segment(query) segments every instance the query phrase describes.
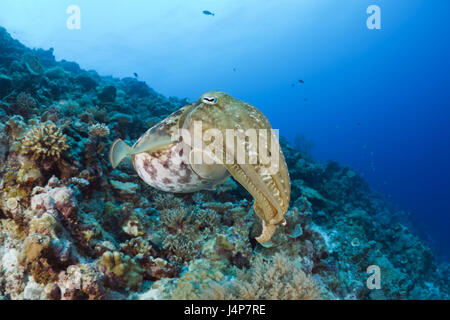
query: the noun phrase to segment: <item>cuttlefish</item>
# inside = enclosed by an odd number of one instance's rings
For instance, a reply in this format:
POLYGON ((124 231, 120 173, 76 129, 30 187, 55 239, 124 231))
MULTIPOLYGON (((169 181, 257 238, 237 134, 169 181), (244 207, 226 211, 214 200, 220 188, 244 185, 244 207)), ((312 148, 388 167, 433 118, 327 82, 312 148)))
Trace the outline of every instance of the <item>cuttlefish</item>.
POLYGON ((278 226, 286 223, 284 216, 288 209, 290 198, 290 180, 286 163, 276 135, 274 135, 269 121, 256 107, 222 92, 211 91, 202 95, 197 101, 178 110, 156 125, 152 127, 131 146, 119 139, 112 144, 110 152, 110 159, 113 169, 125 158, 131 156, 133 165, 139 176, 149 185, 163 191, 178 193, 185 193, 213 189, 231 175, 238 182, 254 197, 254 213, 262 220, 262 234, 255 239, 261 243, 269 241, 278 226), (272 159, 276 159, 276 163, 261 160, 263 152, 272 159), (256 133, 257 140, 252 137, 241 135, 245 132, 256 133), (194 139, 200 134, 201 142, 194 139), (231 135, 233 139, 220 139, 231 135), (271 131, 266 135, 263 131, 271 131))

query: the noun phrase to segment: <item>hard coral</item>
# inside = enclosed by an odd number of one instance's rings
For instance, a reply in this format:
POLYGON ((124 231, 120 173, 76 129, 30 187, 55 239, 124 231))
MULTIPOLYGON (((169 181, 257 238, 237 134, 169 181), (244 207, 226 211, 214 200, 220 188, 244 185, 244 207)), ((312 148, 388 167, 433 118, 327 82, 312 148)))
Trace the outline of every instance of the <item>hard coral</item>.
POLYGON ((59 159, 64 151, 69 147, 66 141, 66 137, 56 125, 52 122, 47 122, 35 127, 28 131, 23 139, 23 154, 29 156, 33 161, 48 160, 53 161, 59 159))
POLYGON ((52 177, 45 188, 37 187, 33 189, 33 194, 30 205, 31 209, 37 214, 41 214, 47 211, 55 211, 61 214, 61 217, 66 221, 73 223, 77 220, 77 215, 78 209, 77 202, 74 196, 74 191, 70 188, 61 184, 57 178, 52 177))
POLYGON ((170 257, 170 259, 178 263, 183 264, 187 264, 187 262, 192 260, 198 258, 200 251, 200 243, 195 241, 191 239, 187 236, 183 234, 173 235, 171 234, 167 236, 164 242, 164 249, 170 257))
POLYGON ((28 116, 32 113, 34 113, 37 111, 36 106, 37 108, 37 104, 34 98, 28 94, 23 92, 22 92, 17 95, 16 99, 15 108, 18 113, 24 116, 28 116))
POLYGON ((115 280, 118 282, 118 286, 121 287, 131 289, 135 289, 139 288, 142 282, 143 278, 143 271, 135 261, 128 256, 121 253, 117 251, 113 252, 107 251, 102 256, 99 262, 100 265, 106 268, 107 273, 115 280))
POLYGON ((73 265, 68 267, 66 271, 60 274, 58 284, 61 292, 59 294, 63 300, 84 300, 86 299, 93 300, 108 299, 104 284, 105 276, 100 272, 98 267, 94 264, 80 264, 78 265, 73 265))
POLYGON ((89 134, 98 137, 104 137, 110 134, 110 130, 106 124, 102 123, 97 123, 92 125, 88 128, 89 134))
MULTIPOLYGON (((187 269, 175 283, 171 286, 165 286, 168 291, 162 294, 170 299, 177 300, 209 298, 203 294, 215 283, 222 283, 225 279, 224 273, 227 265, 222 261, 212 261, 208 259, 197 259, 189 263, 187 269)), ((154 283, 153 288, 154 288, 159 286, 162 281, 154 283)))

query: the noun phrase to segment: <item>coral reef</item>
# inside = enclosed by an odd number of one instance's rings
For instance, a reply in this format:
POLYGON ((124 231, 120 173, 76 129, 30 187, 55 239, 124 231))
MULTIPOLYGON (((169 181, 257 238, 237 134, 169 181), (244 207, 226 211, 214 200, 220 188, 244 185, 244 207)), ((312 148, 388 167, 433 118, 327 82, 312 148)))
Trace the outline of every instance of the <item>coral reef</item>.
POLYGON ((397 209, 373 191, 356 171, 333 162, 319 163, 312 161, 305 146, 296 150, 280 139, 292 184, 290 207, 285 216, 287 226, 279 226, 270 241, 260 244, 255 239, 262 231, 261 223, 254 213, 251 195, 231 178, 215 190, 184 194, 165 193, 152 188, 139 179, 128 160, 115 169, 110 166, 106 151, 114 140, 120 137, 128 143, 135 141, 151 126, 188 103, 187 99, 167 98, 157 93, 143 82, 133 78, 118 79, 83 70, 74 62, 55 61, 52 50, 31 50, 14 39, 0 27, 0 299, 206 299, 450 299, 450 264, 436 261, 430 248, 417 235, 407 213, 397 209), (366 285, 367 269, 372 264, 381 268, 381 289, 370 290, 366 285))

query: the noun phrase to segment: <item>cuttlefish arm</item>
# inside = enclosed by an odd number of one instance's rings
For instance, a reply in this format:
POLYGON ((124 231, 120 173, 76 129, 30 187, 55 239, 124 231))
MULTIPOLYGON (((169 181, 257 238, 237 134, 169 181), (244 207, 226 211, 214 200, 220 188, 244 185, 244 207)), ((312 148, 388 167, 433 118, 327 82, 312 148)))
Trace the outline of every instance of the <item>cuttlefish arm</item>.
MULTIPOLYGON (((277 225, 285 223, 284 216, 288 209, 290 198, 290 182, 286 163, 277 137, 269 134, 270 139, 262 137, 259 141, 268 143, 268 150, 276 150, 278 156, 275 171, 271 163, 265 164, 260 161, 248 161, 255 150, 249 141, 228 145, 225 138, 223 145, 223 165, 228 171, 254 198, 254 210, 256 215, 262 219, 263 230, 261 235, 255 239, 261 243, 268 241, 273 235, 277 225), (238 161, 238 155, 237 151, 239 147, 244 149, 246 161, 238 161), (231 163, 226 160, 226 156, 233 159, 231 163)), ((236 131, 244 131, 248 129, 262 129, 270 132, 271 127, 265 116, 257 109, 251 105, 220 92, 208 92, 201 97, 212 97, 216 99, 214 104, 200 103, 190 114, 187 119, 190 125, 197 121, 201 121, 203 133, 210 129, 218 129, 226 136, 226 129, 232 129, 236 131)), ((258 153, 262 148, 256 148, 258 153)))

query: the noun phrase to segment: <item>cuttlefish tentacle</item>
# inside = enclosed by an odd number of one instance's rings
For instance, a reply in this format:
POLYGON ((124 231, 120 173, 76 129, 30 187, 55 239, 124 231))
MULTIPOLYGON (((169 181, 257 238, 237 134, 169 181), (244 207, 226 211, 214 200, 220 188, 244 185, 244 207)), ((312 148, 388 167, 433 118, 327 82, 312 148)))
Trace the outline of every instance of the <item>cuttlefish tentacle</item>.
POLYGON ((254 208, 255 214, 263 220, 263 229, 262 234, 255 239, 261 243, 269 240, 275 231, 276 226, 284 221, 284 214, 286 211, 282 209, 281 205, 285 203, 279 195, 279 191, 275 186, 272 179, 268 176, 262 177, 257 175, 256 170, 250 167, 250 165, 229 165, 225 164, 225 166, 230 173, 255 199, 254 208))
MULTIPOLYGON (((275 202, 268 199, 267 194, 259 190, 254 184, 247 182, 247 184, 241 184, 251 193, 255 200, 254 207, 254 211, 256 215, 262 219, 262 232, 260 236, 255 238, 258 242, 262 243, 270 240, 274 233, 276 228, 276 223, 271 223, 274 219, 277 214, 282 214, 282 212, 277 210, 274 207, 275 202)), ((242 172, 231 170, 233 177, 237 178, 242 172)), ((251 179, 247 179, 251 181, 251 179)))
MULTIPOLYGON (((262 220, 262 232, 260 236, 255 238, 258 242, 263 243, 269 241, 275 232, 276 228, 276 224, 267 224, 263 218, 262 220)), ((257 206, 255 202, 254 209, 255 213, 259 216, 261 216, 261 211, 262 209, 258 206, 257 206)))
MULTIPOLYGON (((268 170, 268 165, 260 162, 252 163, 238 163, 235 144, 227 145, 225 140, 223 154, 232 157, 235 161, 231 164, 223 158, 223 164, 228 171, 254 198, 254 210, 256 215, 262 219, 263 232, 256 240, 262 243, 268 241, 273 235, 277 225, 285 223, 284 216, 288 208, 290 199, 290 182, 286 163, 277 138, 272 135, 270 141, 262 139, 262 143, 266 142, 270 149, 270 144, 276 144, 279 155, 278 170, 274 173, 268 170)), ((241 130, 252 129, 263 129, 268 130, 272 129, 269 122, 261 112, 251 105, 220 92, 208 92, 202 96, 214 97, 215 103, 211 105, 201 104, 190 112, 186 119, 185 127, 192 126, 195 121, 201 121, 203 132, 212 128, 220 130, 225 138, 227 129, 241 130)), ((249 158, 250 145, 247 140, 244 144, 247 161, 249 158)))

